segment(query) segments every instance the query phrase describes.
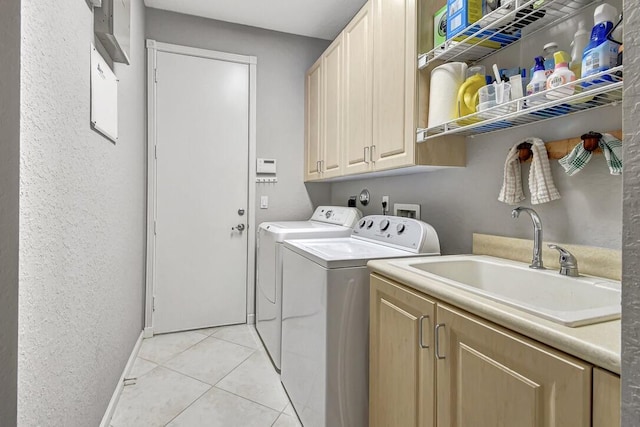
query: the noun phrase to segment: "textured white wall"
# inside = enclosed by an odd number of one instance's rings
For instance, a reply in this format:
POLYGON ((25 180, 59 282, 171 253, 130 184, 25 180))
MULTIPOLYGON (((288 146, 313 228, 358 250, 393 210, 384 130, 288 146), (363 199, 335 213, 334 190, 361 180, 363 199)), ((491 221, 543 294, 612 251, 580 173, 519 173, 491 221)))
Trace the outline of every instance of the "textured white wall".
POLYGON ((20 0, 1 0, 0 5, 0 83, 0 307, 0 425, 16 425, 17 363, 18 343, 18 275, 19 219, 19 163, 20 141, 20 0))
POLYGON ((115 65, 119 80, 119 141, 115 145, 89 129, 90 90, 89 71, 93 16, 84 0, 57 2, 33 1, 23 2, 22 13, 21 139, 19 363, 18 370, 18 425, 90 426, 99 424, 124 366, 142 327, 145 220, 145 89, 144 8, 141 0, 132 1, 132 66, 115 65))
POLYGON ((638 107, 640 103, 640 50, 640 10, 636 1, 626 1, 624 10, 625 44, 624 56, 625 64, 624 118, 623 127, 625 135, 624 153, 623 242, 622 347, 622 425, 626 427, 640 426, 640 245, 640 128, 638 107))

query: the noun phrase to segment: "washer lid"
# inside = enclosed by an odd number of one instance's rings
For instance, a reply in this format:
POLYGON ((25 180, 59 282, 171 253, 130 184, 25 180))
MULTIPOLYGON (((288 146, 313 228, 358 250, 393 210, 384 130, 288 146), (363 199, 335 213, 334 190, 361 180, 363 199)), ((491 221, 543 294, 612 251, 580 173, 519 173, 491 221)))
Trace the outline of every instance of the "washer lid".
POLYGON ((285 222, 269 222, 261 223, 259 227, 260 234, 265 233, 270 233, 274 235, 274 241, 281 242, 286 239, 303 238, 307 239, 325 237, 335 237, 350 236, 352 228, 343 226, 309 221, 287 221, 285 222))
POLYGON ((326 268, 334 268, 357 267, 365 266, 370 259, 393 258, 416 256, 414 253, 389 247, 382 245, 348 237, 349 238, 308 239, 285 241, 285 247, 326 268))

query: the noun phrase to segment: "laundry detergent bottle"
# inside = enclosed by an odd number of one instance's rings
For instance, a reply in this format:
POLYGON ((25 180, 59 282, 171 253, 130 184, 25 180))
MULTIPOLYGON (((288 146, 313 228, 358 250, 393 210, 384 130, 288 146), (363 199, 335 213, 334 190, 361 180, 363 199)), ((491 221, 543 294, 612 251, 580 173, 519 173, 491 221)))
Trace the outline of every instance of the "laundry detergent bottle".
POLYGON ((548 91, 546 95, 547 99, 559 99, 573 95, 575 91, 575 85, 569 85, 567 84, 576 80, 574 72, 569 69, 569 65, 570 57, 565 51, 559 51, 554 53, 555 67, 554 72, 546 79, 546 87, 548 91))
POLYGON ((604 2, 596 8, 594 12, 594 20, 595 24, 591 32, 590 42, 584 50, 582 60, 582 78, 587 77, 609 69, 616 66, 619 43, 609 39, 608 36, 611 32, 617 19, 618 15, 617 9, 613 6, 604 2))

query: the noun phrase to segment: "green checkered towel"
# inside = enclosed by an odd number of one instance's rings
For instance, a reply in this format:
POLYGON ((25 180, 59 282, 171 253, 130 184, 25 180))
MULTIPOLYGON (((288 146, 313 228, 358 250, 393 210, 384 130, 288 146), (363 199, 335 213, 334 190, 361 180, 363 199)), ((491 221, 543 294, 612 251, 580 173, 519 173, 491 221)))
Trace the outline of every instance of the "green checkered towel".
MULTIPOLYGON (((611 174, 614 175, 620 175, 622 172, 622 142, 609 134, 604 134, 598 144, 602 150, 611 174)), ((559 160, 560 164, 568 175, 572 176, 584 168, 592 157, 592 153, 584 149, 583 143, 579 143, 569 154, 559 160)))

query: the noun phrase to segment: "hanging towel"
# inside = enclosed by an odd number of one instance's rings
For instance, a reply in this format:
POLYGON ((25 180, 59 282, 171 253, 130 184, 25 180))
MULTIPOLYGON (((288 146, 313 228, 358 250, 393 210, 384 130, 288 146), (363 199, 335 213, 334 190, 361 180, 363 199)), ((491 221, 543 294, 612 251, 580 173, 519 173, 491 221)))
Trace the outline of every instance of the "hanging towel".
POLYGON ((533 154, 533 158, 529 175, 529 187, 531 195, 531 203, 535 205, 549 202, 560 198, 561 197, 554 184, 551 173, 547 150, 543 141, 539 138, 531 137, 525 141, 532 144, 531 149, 533 154))
MULTIPOLYGON (((603 152, 606 161, 612 175, 620 175, 622 172, 622 142, 609 134, 603 134, 598 143, 603 152)), ((591 159, 593 153, 584 149, 584 143, 577 144, 572 151, 558 161, 568 175, 572 176, 582 170, 591 159)))
POLYGON ((611 175, 621 175, 623 166, 622 161, 622 142, 610 134, 604 134, 598 143, 603 152, 611 175))
POLYGON ((517 146, 520 144, 517 144, 512 147, 507 156, 504 167, 504 171, 503 184, 498 199, 500 201, 507 204, 514 205, 525 199, 522 186, 520 161, 519 160, 517 146))
POLYGON ((581 142, 575 146, 572 151, 565 156, 558 160, 558 161, 565 171, 567 175, 572 176, 582 170, 591 159, 592 155, 592 152, 588 151, 584 148, 584 142, 581 142))

